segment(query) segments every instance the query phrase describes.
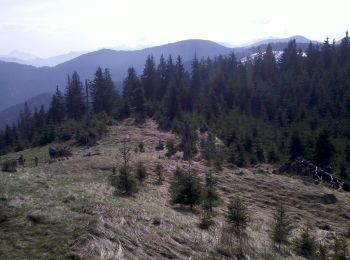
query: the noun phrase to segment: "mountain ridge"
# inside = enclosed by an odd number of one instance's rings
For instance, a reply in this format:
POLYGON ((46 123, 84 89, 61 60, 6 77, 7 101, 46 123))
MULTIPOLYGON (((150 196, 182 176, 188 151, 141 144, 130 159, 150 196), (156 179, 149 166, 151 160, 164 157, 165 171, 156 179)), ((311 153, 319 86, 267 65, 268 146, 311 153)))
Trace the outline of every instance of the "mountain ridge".
MULTIPOLYGON (((75 71, 79 73, 82 80, 91 79, 99 66, 110 69, 114 81, 119 82, 123 80, 126 75, 127 67, 134 67, 138 73, 141 73, 146 59, 149 54, 153 56, 157 64, 162 53, 166 59, 171 54, 174 60, 179 54, 184 62, 189 64, 195 55, 199 58, 212 58, 219 55, 226 55, 233 51, 238 59, 256 52, 257 47, 251 47, 229 48, 208 40, 192 39, 138 50, 127 51, 123 50, 118 51, 109 49, 102 49, 97 51, 86 53, 75 58, 52 67, 42 67, 38 68, 30 65, 24 65, 13 62, 8 62, 0 61, 0 79, 0 111, 15 104, 21 103, 30 98, 42 93, 53 92, 56 86, 64 87, 66 83, 67 75, 75 71)), ((281 50, 287 45, 284 43, 272 44, 274 49, 281 50)), ((307 46, 303 43, 299 47, 304 48, 307 46)))

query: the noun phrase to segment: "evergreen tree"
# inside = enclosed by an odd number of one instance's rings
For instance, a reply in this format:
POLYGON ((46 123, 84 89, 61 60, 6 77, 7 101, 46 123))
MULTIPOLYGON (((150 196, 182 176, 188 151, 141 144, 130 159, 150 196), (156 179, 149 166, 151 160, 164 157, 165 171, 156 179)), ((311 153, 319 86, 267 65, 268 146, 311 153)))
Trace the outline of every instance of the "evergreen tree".
POLYGON ((172 202, 176 204, 177 203, 185 205, 189 205, 192 211, 194 205, 196 205, 200 203, 202 188, 197 178, 191 173, 184 173, 181 169, 177 169, 174 174, 175 180, 171 183, 170 187, 170 191, 172 202))
POLYGON ((182 127, 181 136, 181 143, 180 145, 183 151, 183 159, 185 160, 189 160, 189 162, 192 158, 192 153, 194 142, 194 138, 191 127, 189 123, 190 122, 185 122, 182 127))
POLYGON ((139 162, 136 167, 136 176, 140 182, 142 184, 147 177, 147 172, 145 167, 143 163, 141 162, 139 162))
POLYGON ((59 124, 63 122, 65 115, 65 109, 64 98, 63 96, 57 85, 56 90, 56 91, 52 98, 48 114, 49 114, 49 120, 50 120, 55 123, 57 123, 59 124))
POLYGON ((279 204, 276 209, 276 211, 274 214, 274 219, 271 226, 271 238, 274 243, 278 244, 278 249, 280 249, 281 244, 288 244, 288 237, 290 236, 292 228, 291 226, 291 222, 287 214, 285 207, 281 204, 279 204))
POLYGON ((272 51, 272 47, 271 44, 268 44, 267 47, 265 54, 263 55, 262 66, 262 76, 264 80, 270 83, 274 83, 276 79, 275 77, 276 69, 276 62, 275 57, 272 51))
POLYGON ((191 97, 190 110, 192 110, 194 104, 198 98, 201 94, 201 83, 200 66, 199 62, 196 56, 196 54, 192 61, 191 68, 191 81, 190 85, 191 89, 191 94, 190 92, 191 97))
POLYGON ((333 238, 333 243, 332 248, 333 246, 334 255, 333 259, 342 260, 346 260, 348 255, 348 244, 346 236, 342 234, 335 234, 333 238))
POLYGON ((316 241, 314 236, 310 233, 310 230, 309 223, 302 231, 298 237, 294 239, 294 245, 297 252, 299 254, 312 260, 315 255, 316 249, 316 241))
POLYGON ((213 211, 213 207, 216 207, 218 204, 219 200, 219 196, 216 189, 217 185, 217 179, 213 176, 212 171, 208 171, 210 172, 207 172, 206 177, 205 187, 203 191, 203 208, 211 212, 213 211))
POLYGON ((319 135, 316 141, 315 153, 314 156, 313 160, 315 164, 319 165, 321 167, 326 167, 330 165, 333 156, 335 151, 335 149, 333 145, 329 139, 329 133, 324 131, 319 134, 319 135))
POLYGON ((5 130, 3 136, 4 140, 4 144, 9 147, 13 146, 15 143, 17 138, 16 131, 17 133, 16 125, 15 127, 14 125, 12 129, 9 125, 6 125, 5 130))
POLYGON ((145 105, 145 101, 143 87, 142 89, 141 83, 135 72, 134 68, 129 68, 128 73, 128 75, 124 82, 124 93, 123 91, 124 96, 128 102, 135 118, 138 122, 143 122, 145 118, 145 111, 146 113, 145 105))
POLYGON ((304 156, 305 155, 304 150, 304 146, 303 148, 302 142, 299 136, 298 132, 294 132, 290 141, 289 148, 289 157, 292 162, 295 158, 296 158, 300 156, 304 156))
POLYGON ((80 80, 80 78, 77 72, 74 72, 71 79, 68 76, 68 82, 65 95, 66 111, 68 118, 71 118, 76 120, 80 120, 84 115, 86 110, 84 97, 83 92, 83 86, 80 80))
POLYGON ((18 127, 22 138, 26 141, 31 142, 34 132, 34 122, 31 109, 30 108, 27 102, 25 102, 23 111, 21 111, 20 116, 19 123, 18 127))
POLYGON ((99 66, 95 73, 95 77, 90 86, 93 108, 95 113, 99 113, 104 112, 110 115, 113 109, 115 100, 117 95, 111 75, 108 69, 105 69, 103 73, 102 69, 99 66))
POLYGON ((101 67, 98 67, 97 71, 95 72, 95 76, 93 81, 92 81, 90 85, 90 89, 92 100, 93 108, 95 113, 99 113, 104 111, 104 96, 105 98, 104 92, 104 88, 105 82, 103 72, 101 67))
POLYGON ((112 185, 116 187, 120 193, 128 195, 130 195, 133 193, 137 192, 138 189, 136 180, 134 176, 132 175, 129 167, 122 166, 119 170, 119 175, 115 176, 116 177, 112 179, 112 185))
POLYGON ((47 115, 46 113, 43 105, 41 105, 39 111, 36 108, 33 115, 34 125, 35 129, 40 131, 41 130, 42 130, 46 123, 47 119, 47 115))
POLYGON ((119 169, 119 174, 115 174, 115 172, 111 177, 111 184, 115 187, 116 187, 119 192, 127 195, 131 195, 133 193, 137 192, 138 188, 136 178, 132 175, 130 165, 129 165, 131 154, 131 149, 126 139, 124 139, 122 143, 122 147, 119 149, 122 160, 122 165, 119 169))
POLYGON ((158 101, 161 101, 165 95, 168 83, 167 66, 167 65, 162 53, 157 69, 157 76, 158 82, 156 92, 156 97, 158 101))
POLYGON ((162 183, 164 179, 163 168, 161 164, 159 163, 158 162, 155 168, 155 172, 158 178, 158 183, 161 184, 162 184, 162 183))
POLYGON ((170 127, 172 122, 176 119, 182 118, 181 117, 181 113, 179 104, 178 93, 176 86, 171 81, 167 87, 167 91, 163 100, 162 111, 163 109, 164 122, 161 123, 162 127, 166 129, 170 127))
POLYGON ((177 149, 175 145, 174 140, 170 139, 168 140, 167 140, 166 144, 166 148, 167 150, 166 155, 167 157, 171 157, 173 155, 177 152, 177 149))
POLYGON ((203 158, 209 162, 209 165, 214 158, 216 153, 215 141, 215 137, 213 133, 211 132, 209 132, 205 140, 203 140, 201 144, 202 148, 202 150, 203 158))
POLYGON ((115 102, 119 97, 118 93, 115 87, 113 82, 112 77, 108 68, 106 68, 103 75, 104 77, 104 103, 103 101, 104 107, 104 112, 105 112, 110 115, 114 107, 115 103, 115 102))
POLYGON ((232 226, 233 230, 238 234, 240 234, 245 231, 246 227, 248 223, 248 213, 247 208, 241 199, 238 196, 231 200, 229 205, 228 206, 228 210, 227 219, 228 223, 232 226))
POLYGON ((146 99, 151 101, 155 100, 156 96, 156 90, 158 89, 157 85, 155 64, 153 56, 148 56, 146 60, 145 66, 141 78, 141 82, 144 90, 144 94, 146 99))

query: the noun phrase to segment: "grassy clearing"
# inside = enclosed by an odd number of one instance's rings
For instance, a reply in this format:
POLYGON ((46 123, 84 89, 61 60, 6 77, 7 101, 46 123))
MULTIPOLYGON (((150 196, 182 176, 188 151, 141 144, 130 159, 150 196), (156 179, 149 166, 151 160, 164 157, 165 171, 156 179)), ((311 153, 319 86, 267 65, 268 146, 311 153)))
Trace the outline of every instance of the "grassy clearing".
POLYGON ((0 156, 0 163, 7 160, 11 159, 15 159, 22 155, 26 161, 25 164, 26 167, 34 167, 35 165, 34 159, 33 159, 35 156, 39 158, 38 159, 39 165, 47 163, 49 159, 48 148, 48 146, 41 146, 43 147, 39 147, 28 149, 23 151, 11 153, 4 155, 0 156))
MULTIPOLYGON (((270 250, 268 231, 269 224, 278 201, 283 200, 297 228, 309 221, 323 237, 330 237, 333 231, 345 231, 349 228, 350 210, 350 198, 348 193, 331 190, 325 186, 306 183, 296 178, 272 174, 273 167, 266 165, 251 168, 237 169, 224 169, 220 172, 214 172, 217 177, 221 203, 216 210, 215 224, 207 231, 201 230, 198 226, 200 219, 200 210, 190 211, 184 207, 171 205, 168 192, 169 184, 176 166, 187 167, 187 163, 175 156, 169 159, 165 155, 165 150, 157 152, 155 148, 161 139, 164 143, 168 138, 177 139, 172 134, 160 132, 154 122, 148 120, 142 128, 128 123, 112 126, 99 145, 89 148, 75 148, 73 157, 68 160, 58 161, 52 164, 42 163, 37 167, 20 168, 17 173, 0 173, 0 259, 67 259, 73 256, 77 258, 126 259, 189 259, 233 259, 220 253, 220 248, 226 248, 222 241, 222 232, 225 227, 225 218, 226 206, 230 198, 238 194, 247 205, 252 217, 248 229, 248 241, 245 246, 251 259, 282 258, 279 254, 270 250), (118 152, 122 139, 129 135, 131 145, 136 145, 140 142, 144 143, 145 152, 133 152, 132 163, 142 161, 150 175, 135 196, 130 197, 116 196, 109 180, 113 165, 120 166, 121 160, 118 152), (158 184, 158 177, 154 171, 157 161, 163 164, 165 179, 162 186, 158 184), (322 204, 322 195, 332 193, 338 198, 335 204, 322 204), (332 228, 328 231, 319 229, 326 224, 332 228), (84 156, 89 153, 97 155, 84 156)), ((196 159, 193 164, 193 169, 202 181, 208 169, 203 161, 196 159)), ((42 154, 40 158, 44 158, 48 148, 42 147, 37 150, 25 151, 28 158, 34 153, 42 154)), ((291 249, 285 249, 283 259, 298 259, 291 249)))

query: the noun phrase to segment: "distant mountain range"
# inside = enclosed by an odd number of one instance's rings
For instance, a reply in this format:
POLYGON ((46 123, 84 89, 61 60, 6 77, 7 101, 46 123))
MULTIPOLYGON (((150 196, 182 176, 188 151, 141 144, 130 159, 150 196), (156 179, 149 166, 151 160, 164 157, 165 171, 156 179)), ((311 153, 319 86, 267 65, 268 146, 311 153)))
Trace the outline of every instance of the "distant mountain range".
MULTIPOLYGON (((226 47, 214 42, 205 40, 186 40, 140 50, 126 51, 117 51, 109 49, 104 49, 87 53, 74 57, 78 53, 73 53, 61 56, 56 56, 56 59, 64 59, 72 58, 53 67, 36 67, 13 62, 0 61, 0 111, 16 104, 19 104, 42 93, 53 93, 57 84, 62 91, 65 87, 68 74, 77 71, 83 80, 92 78, 98 66, 110 69, 114 82, 121 82, 124 78, 129 67, 134 67, 138 73, 142 73, 143 67, 146 59, 148 55, 153 55, 157 63, 162 53, 166 59, 171 54, 174 61, 179 54, 185 64, 189 64, 195 55, 199 58, 213 57, 219 55, 226 55, 233 51, 238 59, 255 54, 260 47, 262 51, 266 49, 267 42, 263 41, 246 47, 232 48, 226 47)), ((291 38, 285 39, 274 39, 271 43, 274 51, 280 51, 284 49, 291 38)), ((310 41, 304 37, 295 36, 299 48, 305 49, 310 41)))
POLYGON ((309 39, 305 37, 300 35, 295 35, 297 36, 294 36, 286 38, 270 38, 262 40, 257 41, 247 45, 247 47, 255 47, 261 45, 266 45, 269 43, 288 43, 290 40, 294 39, 299 43, 304 43, 309 44, 310 42, 314 43, 318 43, 319 42, 315 41, 309 39))
POLYGON ((70 52, 66 54, 59 55, 44 59, 45 58, 39 58, 26 53, 23 53, 18 51, 14 51, 6 55, 0 56, 0 60, 8 62, 15 62, 20 64, 29 65, 37 67, 43 67, 47 66, 52 67, 75 58, 85 53, 87 53, 87 51, 74 52, 70 52))
MULTIPOLYGON (((23 103, 17 104, 10 107, 0 112, 0 130, 4 128, 7 124, 10 125, 13 123, 16 123, 19 117, 21 111, 23 111, 24 107, 24 101, 23 103)), ((53 93, 44 93, 36 96, 26 101, 29 107, 33 112, 35 108, 38 108, 43 105, 45 109, 48 109, 53 93)))

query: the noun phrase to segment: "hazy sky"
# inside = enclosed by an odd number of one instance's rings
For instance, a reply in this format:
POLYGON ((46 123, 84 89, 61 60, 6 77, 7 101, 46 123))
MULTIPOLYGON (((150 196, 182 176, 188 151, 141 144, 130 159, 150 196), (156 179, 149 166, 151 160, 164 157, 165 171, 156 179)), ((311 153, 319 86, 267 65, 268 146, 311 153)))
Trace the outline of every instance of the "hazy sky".
POLYGON ((250 42, 258 39, 272 37, 285 37, 299 34, 314 40, 323 40, 328 36, 337 40, 341 38, 350 27, 349 11, 350 7, 350 0, 335 0, 331 1, 319 0, 263 0, 242 0, 238 1, 232 0, 161 0, 126 0, 122 1, 114 0, 0 0, 0 54, 5 54, 13 50, 18 50, 31 53, 37 56, 44 57, 80 50, 91 50, 104 47, 160 45, 165 43, 194 38, 205 39, 234 44, 250 42))

